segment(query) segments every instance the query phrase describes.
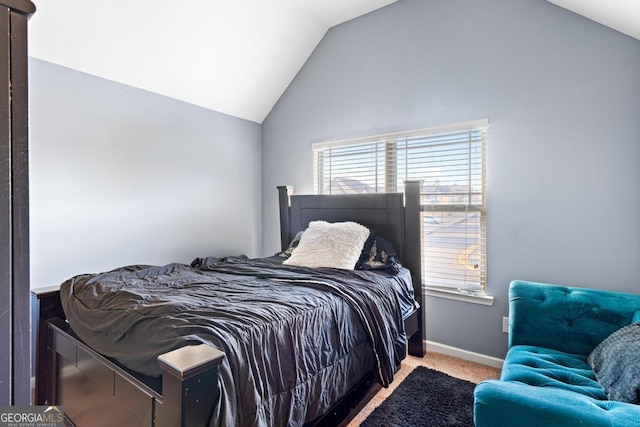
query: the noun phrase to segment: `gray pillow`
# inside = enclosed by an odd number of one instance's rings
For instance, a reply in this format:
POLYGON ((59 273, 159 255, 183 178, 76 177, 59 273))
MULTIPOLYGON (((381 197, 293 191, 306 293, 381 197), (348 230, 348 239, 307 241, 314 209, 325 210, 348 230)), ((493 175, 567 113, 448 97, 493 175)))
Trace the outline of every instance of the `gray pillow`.
POLYGON ((610 400, 640 404, 640 321, 622 328, 613 333, 599 344, 588 356, 587 361, 593 369, 597 379, 610 400))

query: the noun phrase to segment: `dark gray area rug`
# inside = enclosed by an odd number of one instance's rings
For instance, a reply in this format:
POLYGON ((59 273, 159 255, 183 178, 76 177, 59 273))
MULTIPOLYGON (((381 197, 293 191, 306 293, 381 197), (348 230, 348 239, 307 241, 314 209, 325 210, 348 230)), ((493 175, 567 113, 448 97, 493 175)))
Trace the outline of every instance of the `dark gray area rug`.
POLYGON ((445 427, 473 427, 473 391, 476 384, 455 378, 441 372, 420 366, 413 371, 406 378, 380 406, 375 409, 361 425, 370 427, 387 426, 400 426, 405 427, 422 426, 445 427))

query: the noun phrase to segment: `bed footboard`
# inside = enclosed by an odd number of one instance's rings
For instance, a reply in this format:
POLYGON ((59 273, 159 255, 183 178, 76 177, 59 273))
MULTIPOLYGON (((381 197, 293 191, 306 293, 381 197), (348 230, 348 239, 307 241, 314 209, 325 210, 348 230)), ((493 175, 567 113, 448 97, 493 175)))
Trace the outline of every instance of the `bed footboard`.
POLYGON ((63 319, 45 317, 62 309, 54 303, 60 299, 54 289, 34 291, 34 313, 39 316, 34 325, 38 325, 37 329, 35 405, 62 405, 69 421, 77 426, 153 426, 166 427, 208 424, 212 409, 217 403, 219 395, 217 376, 219 367, 225 353, 206 345, 188 346, 160 355, 158 361, 163 372, 161 378, 152 378, 127 370, 114 361, 95 352, 78 338, 63 319))

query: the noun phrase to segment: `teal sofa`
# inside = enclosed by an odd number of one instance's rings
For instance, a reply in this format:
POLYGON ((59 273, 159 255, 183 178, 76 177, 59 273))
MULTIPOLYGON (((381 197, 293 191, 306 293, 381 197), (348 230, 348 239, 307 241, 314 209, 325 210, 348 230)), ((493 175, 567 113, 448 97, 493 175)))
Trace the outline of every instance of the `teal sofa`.
MULTIPOLYGON (((625 427, 640 426, 640 405, 608 399, 605 389, 597 379, 588 359, 593 350, 613 333, 621 329, 640 327, 631 323, 640 321, 640 295, 521 281, 513 281, 509 289, 509 348, 504 363, 500 379, 481 382, 476 386, 474 394, 474 421, 476 427, 501 427, 506 426, 529 427, 597 427, 608 426, 625 427)), ((634 366, 636 378, 640 367, 634 366)))

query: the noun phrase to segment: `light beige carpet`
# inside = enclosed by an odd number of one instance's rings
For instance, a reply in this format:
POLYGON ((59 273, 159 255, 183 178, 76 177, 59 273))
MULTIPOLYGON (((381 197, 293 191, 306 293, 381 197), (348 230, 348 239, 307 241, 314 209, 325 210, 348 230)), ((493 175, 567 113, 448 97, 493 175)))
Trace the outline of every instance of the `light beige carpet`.
POLYGON ((351 415, 346 421, 341 424, 341 427, 358 427, 376 407, 380 405, 407 376, 411 372, 418 366, 423 366, 443 372, 454 377, 477 383, 486 379, 497 379, 500 375, 500 369, 433 352, 429 352, 422 358, 408 356, 403 361, 400 369, 396 374, 392 383, 389 387, 385 389, 377 385, 363 403, 351 411, 351 415))

